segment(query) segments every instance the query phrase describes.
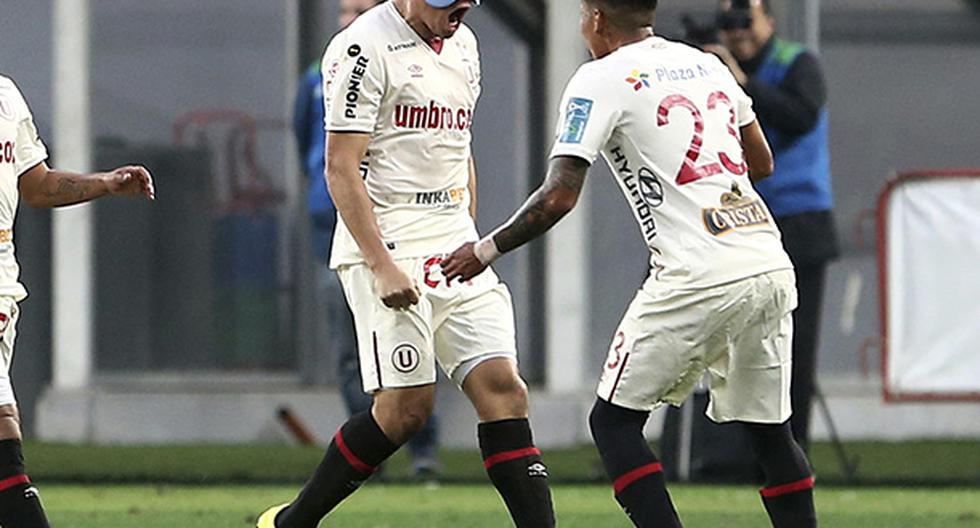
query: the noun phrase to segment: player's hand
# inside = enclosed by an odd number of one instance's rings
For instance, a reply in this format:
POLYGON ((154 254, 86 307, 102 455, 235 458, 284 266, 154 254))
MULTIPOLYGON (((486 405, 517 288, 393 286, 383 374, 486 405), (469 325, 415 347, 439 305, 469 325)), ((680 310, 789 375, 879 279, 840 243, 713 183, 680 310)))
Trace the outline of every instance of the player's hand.
POLYGON ((125 166, 116 169, 106 175, 105 180, 109 193, 113 195, 126 196, 134 196, 142 194, 151 200, 155 200, 155 190, 152 177, 150 173, 145 167, 139 166, 125 166))
POLYGON ((474 250, 474 243, 471 242, 463 245, 441 261, 442 273, 450 283, 457 278, 462 282, 468 281, 483 272, 488 266, 482 263, 476 256, 474 250))
POLYGON ((708 44, 703 47, 703 51, 716 55, 730 70, 738 83, 743 86, 747 83, 748 77, 739 64, 737 60, 728 48, 720 44, 708 44))
POLYGON ((420 297, 420 292, 412 279, 394 263, 390 263, 374 271, 376 292, 379 294, 385 306, 399 310, 407 310, 410 306, 418 304, 420 297))

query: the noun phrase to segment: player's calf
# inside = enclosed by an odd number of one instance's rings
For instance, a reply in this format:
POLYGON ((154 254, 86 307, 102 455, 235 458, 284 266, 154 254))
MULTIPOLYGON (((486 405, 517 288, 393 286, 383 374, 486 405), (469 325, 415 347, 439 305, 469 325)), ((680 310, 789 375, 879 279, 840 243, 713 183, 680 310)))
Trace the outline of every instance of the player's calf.
POLYGON ((682 526, 665 485, 665 480, 660 462, 650 449, 643 434, 643 428, 649 416, 648 412, 629 410, 597 398, 589 418, 590 428, 605 469, 613 484, 616 499, 635 525, 641 528, 678 528, 682 526))
POLYGON ((22 528, 49 528, 37 489, 31 483, 25 469, 16 410, 12 405, 0 406, 0 429, 8 432, 12 429, 17 432, 17 438, 9 438, 9 433, 0 442, 0 526, 22 528))
POLYGON ((813 495, 814 480, 809 464, 803 451, 793 438, 791 429, 788 423, 775 425, 746 423, 746 427, 756 456, 762 466, 766 479, 766 484, 760 491, 766 510, 775 528, 811 528, 817 526, 813 495))

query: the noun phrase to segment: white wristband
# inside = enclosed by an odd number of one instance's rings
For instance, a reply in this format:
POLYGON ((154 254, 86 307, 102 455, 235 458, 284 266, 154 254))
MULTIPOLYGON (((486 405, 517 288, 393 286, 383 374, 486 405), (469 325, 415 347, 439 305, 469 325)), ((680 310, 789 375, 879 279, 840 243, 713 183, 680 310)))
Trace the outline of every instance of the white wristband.
POLYGON ((478 241, 474 246, 474 253, 477 259, 484 265, 488 265, 490 264, 501 256, 501 254, 491 234, 478 241))

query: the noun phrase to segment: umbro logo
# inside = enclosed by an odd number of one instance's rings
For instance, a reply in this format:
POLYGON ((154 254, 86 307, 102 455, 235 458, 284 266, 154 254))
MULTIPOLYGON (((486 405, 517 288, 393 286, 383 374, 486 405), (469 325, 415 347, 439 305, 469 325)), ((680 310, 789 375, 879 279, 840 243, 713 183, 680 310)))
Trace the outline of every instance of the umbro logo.
POLYGON ((538 477, 547 478, 548 474, 546 466, 540 462, 536 462, 528 466, 528 476, 533 478, 534 477, 538 477))

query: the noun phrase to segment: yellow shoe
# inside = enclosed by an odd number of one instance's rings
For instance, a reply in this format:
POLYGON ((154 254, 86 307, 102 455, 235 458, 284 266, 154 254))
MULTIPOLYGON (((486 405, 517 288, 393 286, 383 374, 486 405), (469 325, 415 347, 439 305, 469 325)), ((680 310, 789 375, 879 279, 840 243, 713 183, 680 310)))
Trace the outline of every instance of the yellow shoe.
POLYGON ((256 524, 256 528, 276 528, 275 521, 277 514, 290 505, 287 503, 269 508, 259 516, 256 524))

